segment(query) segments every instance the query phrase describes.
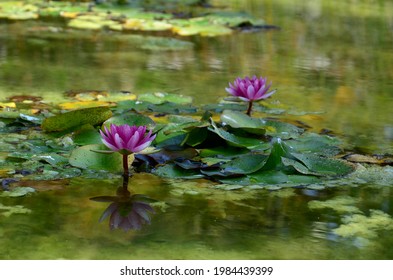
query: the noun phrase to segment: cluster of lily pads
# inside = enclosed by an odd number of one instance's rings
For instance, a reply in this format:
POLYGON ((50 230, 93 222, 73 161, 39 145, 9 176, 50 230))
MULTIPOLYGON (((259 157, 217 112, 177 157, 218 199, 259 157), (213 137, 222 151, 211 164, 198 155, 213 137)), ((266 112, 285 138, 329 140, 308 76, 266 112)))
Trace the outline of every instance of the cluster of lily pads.
POLYGON ((245 27, 250 28, 262 28, 266 25, 263 20, 256 19, 247 14, 228 11, 222 11, 215 9, 209 9, 205 8, 202 13, 195 16, 188 15, 180 17, 168 12, 147 11, 141 7, 135 7, 119 6, 108 4, 93 5, 92 3, 77 3, 48 1, 26 0, 24 1, 6 1, 0 3, 0 19, 15 20, 27 20, 43 18, 63 18, 67 20, 67 25, 71 28, 90 30, 98 30, 107 29, 115 31, 167 31, 182 36, 198 35, 207 36, 212 36, 227 35, 232 33, 234 29, 245 27))
MULTIPOLYGON (((14 180, 44 180, 68 178, 79 176, 104 178, 109 176, 128 175, 128 167, 133 172, 149 172, 165 178, 186 179, 206 179, 219 183, 237 185, 262 185, 303 186, 317 183, 349 174, 354 170, 353 164, 336 157, 340 153, 339 142, 336 138, 309 132, 294 124, 270 117, 266 107, 257 103, 257 99, 270 96, 265 84, 253 83, 254 89, 261 88, 266 90, 245 91, 243 97, 254 102, 253 111, 255 117, 245 113, 249 105, 233 100, 196 107, 190 98, 167 93, 142 94, 138 96, 125 92, 111 94, 98 91, 73 93, 74 98, 80 98, 73 103, 81 109, 70 110, 70 103, 66 103, 67 110, 61 109, 62 104, 53 107, 41 101, 26 101, 1 103, 3 109, 0 114, 0 167, 3 187, 14 180), (108 106, 90 107, 98 102, 102 102, 108 106)), ((232 91, 237 89, 232 84, 232 91)))

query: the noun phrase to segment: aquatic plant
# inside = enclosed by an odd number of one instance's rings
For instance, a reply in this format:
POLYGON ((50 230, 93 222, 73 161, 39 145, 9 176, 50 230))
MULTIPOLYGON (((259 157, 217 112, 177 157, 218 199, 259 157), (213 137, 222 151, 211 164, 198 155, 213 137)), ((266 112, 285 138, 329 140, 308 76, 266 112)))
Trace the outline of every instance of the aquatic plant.
POLYGON ((149 146, 152 142, 155 139, 156 135, 152 135, 152 131, 150 131, 146 134, 147 126, 130 126, 126 124, 118 126, 114 124, 111 124, 109 129, 105 126, 104 131, 100 129, 100 133, 102 137, 102 142, 109 148, 114 152, 118 152, 123 155, 123 162, 124 176, 128 176, 128 155, 139 152, 143 150, 149 146))
POLYGON ((243 78, 237 77, 233 83, 233 84, 229 83, 229 87, 225 90, 232 95, 244 101, 250 102, 247 111, 247 115, 251 115, 252 106, 254 101, 256 101, 267 98, 274 94, 276 90, 268 92, 269 88, 271 87, 271 83, 267 85, 267 78, 262 77, 258 78, 254 75, 251 79, 248 77, 243 78))

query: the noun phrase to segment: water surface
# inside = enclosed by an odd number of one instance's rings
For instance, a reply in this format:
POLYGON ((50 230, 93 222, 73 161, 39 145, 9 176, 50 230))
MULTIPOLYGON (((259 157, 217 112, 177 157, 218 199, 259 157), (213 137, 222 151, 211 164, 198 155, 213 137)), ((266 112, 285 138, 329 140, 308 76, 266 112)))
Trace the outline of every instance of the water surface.
MULTIPOLYGON (((126 34, 84 32, 65 37, 47 36, 38 31, 43 26, 61 26, 62 23, 42 22, 0 22, 0 96, 2 100, 14 95, 42 95, 49 103, 67 100, 63 92, 71 89, 128 90, 137 93, 164 91, 193 96, 196 104, 212 103, 225 96, 225 86, 236 77, 255 74, 267 76, 279 91, 267 103, 274 108, 284 108, 293 113, 280 116, 305 121, 315 132, 327 128, 343 139, 350 148, 363 153, 378 154, 393 153, 393 125, 392 121, 393 91, 393 52, 393 8, 389 0, 371 4, 365 1, 350 5, 341 1, 277 1, 211 1, 216 4, 225 4, 234 9, 243 10, 265 19, 268 24, 277 25, 281 29, 238 33, 231 36, 212 38, 196 37, 180 39, 194 43, 193 49, 178 51, 150 51, 130 44, 126 34)), ((161 179, 149 174, 137 174, 130 180, 129 189, 133 192, 147 195, 157 200, 151 226, 146 225, 141 231, 110 231, 106 221, 97 223, 108 204, 91 201, 91 197, 115 194, 122 180, 72 179, 58 182, 30 183, 40 192, 21 198, 0 198, 1 206, 22 205, 32 213, 25 214, 0 215, 0 259, 389 259, 393 257, 391 220, 382 214, 393 215, 391 184, 380 185, 371 183, 343 184, 322 190, 286 189, 278 191, 264 190, 220 190, 213 188, 214 184, 206 181, 180 182, 161 179), (353 234, 336 233, 340 226, 351 224, 351 216, 361 221, 353 224, 353 234), (314 208, 312 201, 336 201, 335 207, 314 208), (366 224, 374 225, 367 229, 366 224)))

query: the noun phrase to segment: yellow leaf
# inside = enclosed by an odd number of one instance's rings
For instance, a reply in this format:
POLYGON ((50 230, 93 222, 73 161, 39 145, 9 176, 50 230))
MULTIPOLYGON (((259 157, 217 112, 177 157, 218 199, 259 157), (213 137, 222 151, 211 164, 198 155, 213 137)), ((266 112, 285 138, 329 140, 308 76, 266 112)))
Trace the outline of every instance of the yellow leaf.
POLYGON ((107 101, 80 101, 78 102, 67 102, 59 104, 60 108, 67 110, 78 109, 85 108, 89 108, 103 106, 110 106, 115 104, 107 101))

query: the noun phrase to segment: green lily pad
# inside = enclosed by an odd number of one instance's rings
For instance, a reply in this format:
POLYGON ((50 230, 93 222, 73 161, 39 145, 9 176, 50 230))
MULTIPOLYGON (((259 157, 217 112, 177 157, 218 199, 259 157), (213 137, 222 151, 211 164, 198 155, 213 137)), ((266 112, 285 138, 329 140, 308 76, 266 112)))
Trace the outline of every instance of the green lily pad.
POLYGON ((84 125, 80 130, 76 131, 73 137, 74 143, 78 145, 98 144, 102 143, 102 138, 99 132, 91 125, 84 125))
POLYGON ((220 117, 221 121, 225 123, 234 128, 241 128, 251 133, 260 134, 265 134, 269 135, 273 137, 279 137, 283 139, 287 139, 297 137, 301 134, 304 130, 295 126, 291 124, 279 121, 268 119, 257 118, 253 118, 242 112, 229 110, 224 110, 220 117))
POLYGON ((150 130, 154 128, 155 127, 155 123, 152 119, 147 116, 142 115, 142 114, 130 112, 127 112, 120 115, 116 115, 110 118, 103 123, 103 125, 108 127, 111 125, 109 124, 122 125, 127 124, 131 126, 133 125, 138 126, 146 126, 150 130))
POLYGON ((44 161, 52 165, 57 166, 64 164, 68 162, 68 160, 66 157, 59 155, 55 153, 52 153, 48 154, 44 154, 36 155, 32 157, 32 160, 44 161))
POLYGON ((134 110, 138 112, 140 112, 147 111, 150 105, 152 105, 153 104, 149 102, 145 102, 134 100, 125 100, 127 101, 122 101, 118 102, 116 107, 117 111, 124 112, 122 111, 134 110))
POLYGON ((239 157, 222 165, 221 167, 225 173, 240 174, 248 174, 253 173, 257 171, 262 168, 265 164, 267 159, 267 155, 253 154, 248 154, 239 157))
POLYGON ((175 179, 195 179, 202 178, 205 176, 204 175, 195 170, 190 170, 184 169, 174 164, 166 164, 168 165, 160 166, 153 170, 153 174, 155 174, 162 177, 175 179))
POLYGON ((119 23, 108 18, 106 15, 97 14, 95 15, 79 15, 75 18, 69 21, 68 26, 72 28, 82 29, 97 30, 101 29, 105 27, 112 28, 117 28, 121 27, 120 23, 119 23))
POLYGON ((89 108, 71 111, 62 114, 47 118, 43 121, 42 125, 42 129, 49 132, 54 131, 61 131, 80 126, 87 124, 96 125, 100 124, 112 116, 111 110, 107 107, 97 107, 93 108, 89 108))
MULTIPOLYGON (((144 50, 157 51, 176 51, 191 50, 194 48, 194 44, 191 42, 184 41, 173 38, 157 37, 148 37, 144 39, 140 46, 140 48, 144 50)), ((192 101, 188 101, 191 97, 180 96, 182 101, 181 103, 189 103, 192 101)), ((176 104, 177 99, 169 98, 171 99, 166 101, 168 101, 175 102, 176 104)))
POLYGON ((72 151, 69 159, 69 163, 73 166, 84 169, 105 170, 113 172, 118 172, 122 171, 122 157, 119 153, 105 154, 94 152, 96 150, 104 150, 107 148, 103 145, 93 144, 80 147, 72 151))
POLYGON ((190 146, 194 147, 199 145, 204 142, 207 138, 208 136, 208 132, 207 128, 201 128, 197 127, 193 129, 187 134, 187 135, 183 143, 185 143, 190 146))
POLYGON ((241 112, 236 111, 224 110, 220 117, 221 121, 222 122, 234 128, 241 128, 251 133, 253 133, 261 135, 265 134, 266 130, 265 131, 266 121, 263 120, 258 118, 253 118, 241 112))
POLYGON ((286 141, 287 144, 299 152, 306 153, 311 153, 328 156, 332 156, 338 154, 340 151, 339 145, 342 143, 336 138, 325 135, 321 135, 313 133, 306 133, 300 137, 286 141))
POLYGON ((224 25, 234 28, 232 27, 237 27, 245 24, 256 25, 264 25, 265 23, 263 20, 254 18, 248 14, 241 12, 235 12, 224 11, 220 12, 216 12, 208 15, 204 17, 214 24, 224 25))
POLYGON ((168 22, 160 20, 148 19, 129 18, 131 19, 126 20, 126 22, 122 24, 122 29, 125 30, 132 30, 151 31, 162 31, 169 30, 172 28, 172 24, 168 22))
POLYGON ((212 121, 212 128, 209 127, 209 130, 215 133, 220 137, 228 142, 230 145, 238 147, 245 147, 249 149, 265 149, 268 144, 260 140, 253 138, 249 138, 235 135, 227 131, 222 128, 218 128, 212 121))
POLYGON ((149 111, 156 112, 154 113, 174 114, 189 113, 189 114, 197 112, 197 108, 190 104, 179 104, 171 102, 163 102, 165 103, 157 104, 152 104, 148 106, 149 111))
POLYGON ((271 151, 266 163, 263 168, 263 170, 279 170, 283 169, 283 166, 285 166, 282 161, 283 156, 284 157, 289 158, 295 158, 291 155, 292 151, 292 148, 287 145, 279 138, 273 140, 273 143, 271 151))
POLYGON ((316 174, 324 176, 341 176, 346 175, 354 171, 354 166, 342 160, 330 158, 327 158, 322 156, 310 154, 306 154, 292 153, 292 155, 302 162, 310 171, 316 174))
POLYGON ((198 35, 211 37, 232 34, 233 30, 223 25, 213 23, 207 19, 202 17, 197 18, 187 19, 180 19, 168 21, 173 25, 172 31, 177 34, 181 36, 185 36, 198 35))
POLYGON ((142 94, 138 96, 138 100, 141 101, 149 102, 153 104, 161 104, 165 102, 169 102, 179 104, 188 104, 192 102, 192 97, 173 94, 167 93, 157 92, 155 93, 148 93, 142 94))

